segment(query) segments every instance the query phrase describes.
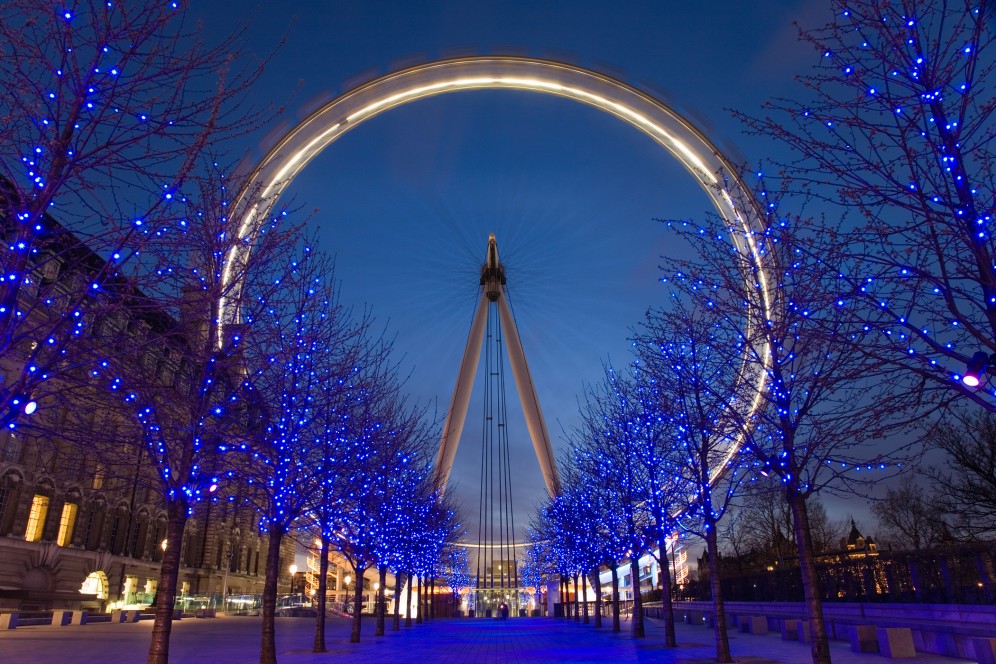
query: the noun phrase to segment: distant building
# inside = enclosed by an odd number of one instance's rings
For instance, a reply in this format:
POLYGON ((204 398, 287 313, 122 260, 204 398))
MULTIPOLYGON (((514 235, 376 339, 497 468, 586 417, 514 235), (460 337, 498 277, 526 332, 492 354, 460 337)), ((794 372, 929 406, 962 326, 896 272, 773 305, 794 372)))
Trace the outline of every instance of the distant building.
POLYGON ((857 528, 852 518, 850 531, 844 544, 849 556, 872 555, 878 555, 878 550, 877 545, 872 538, 865 538, 857 528))

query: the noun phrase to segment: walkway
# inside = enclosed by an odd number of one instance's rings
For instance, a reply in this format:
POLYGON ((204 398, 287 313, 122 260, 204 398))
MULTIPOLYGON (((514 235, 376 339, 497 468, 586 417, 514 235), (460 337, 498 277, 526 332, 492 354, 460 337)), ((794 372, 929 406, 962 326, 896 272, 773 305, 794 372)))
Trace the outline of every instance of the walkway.
MULTIPOLYGON (((389 662, 456 664, 546 664, 562 662, 627 664, 651 662, 665 664, 706 664, 715 661, 711 629, 678 625, 679 648, 664 649, 662 624, 648 620, 648 638, 637 643, 624 632, 619 635, 568 620, 541 618, 510 620, 437 620, 379 638, 373 636, 373 620, 366 621, 362 644, 348 644, 348 620, 330 620, 327 641, 329 653, 321 655, 311 653, 314 620, 303 618, 281 618, 277 620, 278 658, 281 664, 382 664, 389 662)), ((72 627, 23 627, 0 634, 0 662, 7 664, 137 664, 145 661, 152 621, 135 624, 96 624, 72 627)), ((201 620, 187 619, 174 625, 170 660, 177 663, 200 662, 208 664, 252 664, 258 661, 260 620, 249 616, 201 620)), ((782 641, 778 635, 755 636, 730 632, 733 657, 743 664, 804 664, 809 661, 809 645, 782 641)), ((885 664, 885 657, 850 653, 846 644, 831 642, 834 664, 885 664)), ((965 660, 922 654, 915 661, 919 664, 962 664, 965 660)))

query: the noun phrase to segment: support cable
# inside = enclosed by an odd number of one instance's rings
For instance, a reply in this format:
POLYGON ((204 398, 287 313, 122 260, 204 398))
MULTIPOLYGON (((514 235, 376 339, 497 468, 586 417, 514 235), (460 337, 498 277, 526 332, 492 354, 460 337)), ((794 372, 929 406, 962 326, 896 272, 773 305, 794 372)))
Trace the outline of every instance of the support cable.
POLYGON ((495 403, 498 420, 497 460, 498 465, 499 549, 499 588, 505 588, 505 567, 507 563, 505 485, 504 478, 506 470, 505 457, 505 451, 507 447, 507 433, 505 425, 503 378, 504 374, 502 351, 501 323, 500 317, 496 317, 496 340, 495 349, 496 371, 492 377, 495 383, 495 403))

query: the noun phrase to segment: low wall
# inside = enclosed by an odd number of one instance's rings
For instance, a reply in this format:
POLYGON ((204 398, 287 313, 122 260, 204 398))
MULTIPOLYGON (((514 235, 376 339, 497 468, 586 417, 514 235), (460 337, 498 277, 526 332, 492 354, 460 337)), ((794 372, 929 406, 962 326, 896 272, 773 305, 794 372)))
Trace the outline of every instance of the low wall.
MULTIPOLYGON (((973 638, 996 638, 996 606, 930 604, 823 603, 824 620, 829 638, 837 640, 848 640, 850 627, 854 625, 872 625, 876 627, 906 627, 911 629, 917 651, 967 659, 976 659, 973 638)), ((730 627, 736 626, 738 616, 765 616, 771 631, 779 631, 783 621, 789 619, 806 620, 805 603, 797 602, 726 602, 725 609, 730 627)), ((712 616, 712 602, 690 602, 680 601, 673 604, 677 620, 682 621, 687 614, 712 616)), ((647 617, 660 618, 662 613, 660 605, 644 607, 647 617)))

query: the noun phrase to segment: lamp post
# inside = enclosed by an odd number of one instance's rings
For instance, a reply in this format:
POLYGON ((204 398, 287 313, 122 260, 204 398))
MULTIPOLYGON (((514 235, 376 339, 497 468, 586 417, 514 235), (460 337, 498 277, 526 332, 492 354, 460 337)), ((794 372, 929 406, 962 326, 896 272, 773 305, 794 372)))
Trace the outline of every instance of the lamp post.
POLYGON ((344 589, 345 593, 343 603, 343 607, 344 612, 349 613, 349 607, 351 606, 349 590, 352 579, 351 575, 347 574, 343 577, 344 585, 344 589))
POLYGON ((288 567, 290 575, 290 594, 294 595, 295 591, 295 578, 297 574, 298 569, 296 564, 292 564, 288 567))

